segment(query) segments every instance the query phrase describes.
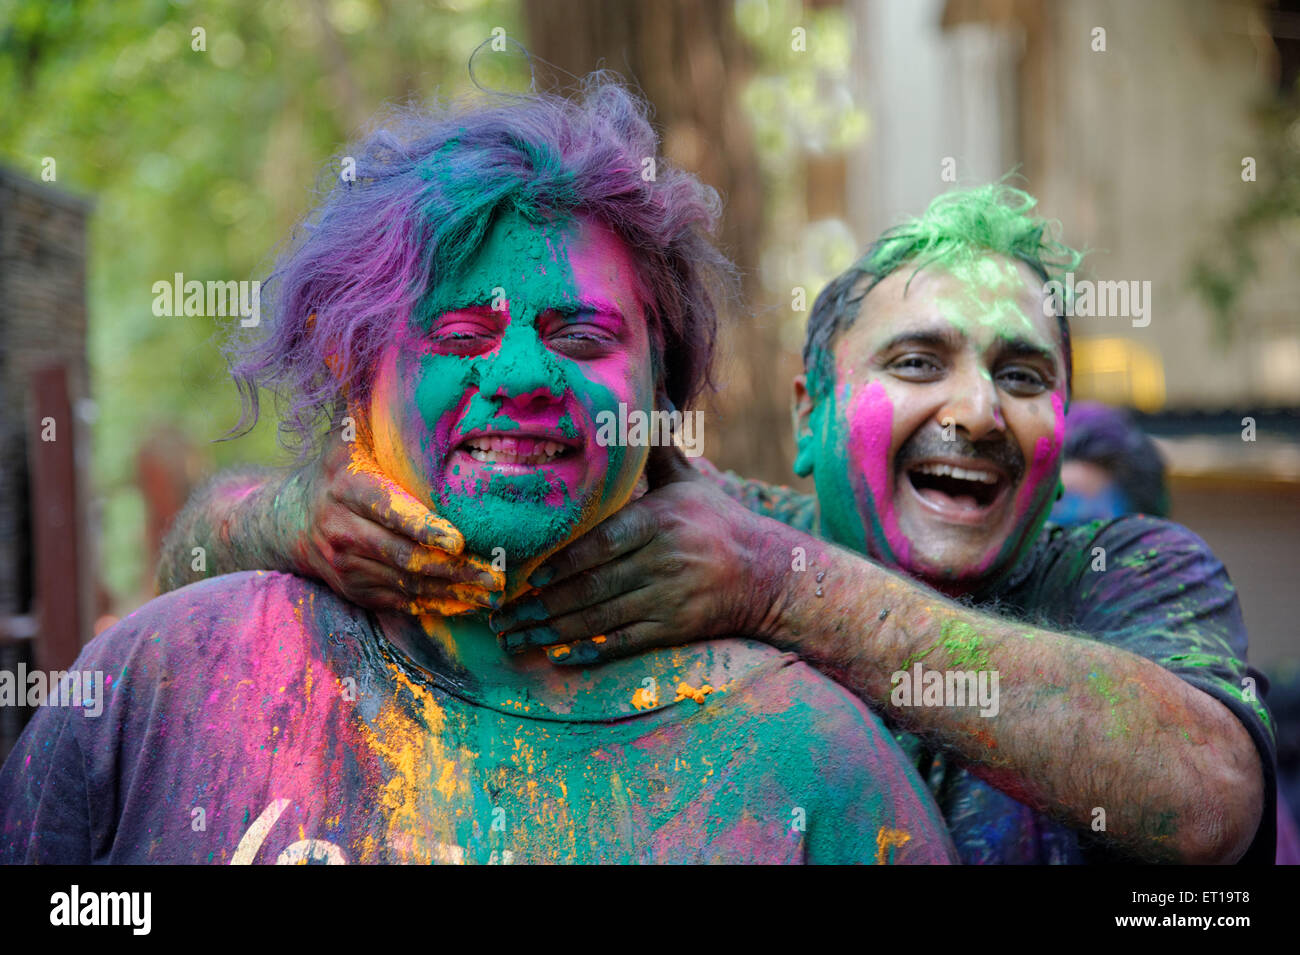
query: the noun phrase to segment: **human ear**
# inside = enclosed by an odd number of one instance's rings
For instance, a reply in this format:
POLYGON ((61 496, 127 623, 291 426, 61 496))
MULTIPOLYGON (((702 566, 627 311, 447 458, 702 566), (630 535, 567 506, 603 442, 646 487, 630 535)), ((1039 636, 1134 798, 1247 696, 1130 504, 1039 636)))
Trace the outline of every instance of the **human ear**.
POLYGON ((796 446, 796 456, 793 466, 794 473, 801 477, 806 477, 812 473, 815 453, 815 439, 811 425, 811 418, 815 405, 815 400, 807 387, 806 375, 800 374, 793 381, 792 421, 796 446))

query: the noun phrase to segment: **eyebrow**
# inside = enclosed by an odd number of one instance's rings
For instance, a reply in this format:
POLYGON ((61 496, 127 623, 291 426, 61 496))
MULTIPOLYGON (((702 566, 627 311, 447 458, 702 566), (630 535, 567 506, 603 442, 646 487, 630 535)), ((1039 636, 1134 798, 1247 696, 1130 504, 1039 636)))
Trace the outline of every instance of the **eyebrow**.
POLYGON ((565 315, 576 315, 605 314, 612 317, 623 318, 623 313, 617 306, 610 302, 598 299, 583 299, 571 306, 558 306, 550 309, 565 315))
MULTIPOLYGON (((883 354, 899 347, 908 345, 956 350, 967 339, 965 335, 950 327, 940 329, 922 329, 903 332, 892 337, 875 350, 877 354, 883 354)), ((1056 355, 1054 351, 1024 337, 1015 337, 1008 339, 999 339, 995 348, 999 357, 1017 357, 1042 359, 1055 365, 1056 355)))
POLYGON ((965 336, 948 326, 942 329, 930 329, 912 330, 900 333, 890 338, 874 351, 878 354, 884 353, 905 345, 922 346, 953 349, 959 348, 965 336))
POLYGON ((477 310, 485 310, 492 311, 491 304, 491 299, 490 297, 480 301, 468 301, 448 307, 441 313, 442 315, 453 314, 459 312, 469 312, 477 310))
MULTIPOLYGON (((582 299, 575 303, 555 305, 543 310, 557 313, 566 316, 604 314, 621 319, 625 318, 622 312, 614 303, 598 299, 582 299)), ((491 297, 479 300, 467 301, 449 308, 443 314, 480 309, 491 309, 491 297)))
POLYGON ((1046 348, 1026 339, 1018 337, 1002 341, 999 350, 999 356, 1005 356, 1043 359, 1054 365, 1057 357, 1054 350, 1046 348))

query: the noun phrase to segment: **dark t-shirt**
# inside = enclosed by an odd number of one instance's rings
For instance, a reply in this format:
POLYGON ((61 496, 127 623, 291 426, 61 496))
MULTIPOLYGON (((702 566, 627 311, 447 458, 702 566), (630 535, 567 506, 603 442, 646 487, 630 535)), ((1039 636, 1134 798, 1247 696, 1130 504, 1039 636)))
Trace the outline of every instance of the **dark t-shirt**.
MULTIPOLYGON (((1237 595, 1223 565, 1195 533, 1171 521, 1132 515, 1068 528, 1047 525, 1029 553, 1004 579, 965 602, 982 610, 1105 643, 1149 659, 1220 701, 1234 713, 1255 741, 1264 769, 1265 810, 1256 837, 1242 862, 1272 864, 1276 838, 1276 746, 1272 719, 1262 700, 1268 681, 1247 663, 1247 636, 1237 595)), ((948 756, 929 749, 915 736, 899 733, 900 744, 912 755, 940 804, 964 863, 1068 863, 1113 861, 1108 854, 1074 832, 984 783, 948 756)), ((787 488, 746 480, 696 460, 695 464, 749 509, 816 534, 816 499, 787 488)))
POLYGON ((73 669, 104 672, 108 687, 100 715, 79 707, 40 707, 0 772, 0 863, 719 862, 945 863, 956 857, 933 798, 888 731, 854 696, 791 656, 750 641, 726 640, 639 656, 637 673, 676 672, 675 654, 725 655, 731 680, 705 694, 701 686, 626 687, 637 708, 627 712, 539 714, 535 700, 505 700, 422 669, 378 633, 370 615, 312 582, 282 573, 228 574, 156 598, 87 645, 73 669))

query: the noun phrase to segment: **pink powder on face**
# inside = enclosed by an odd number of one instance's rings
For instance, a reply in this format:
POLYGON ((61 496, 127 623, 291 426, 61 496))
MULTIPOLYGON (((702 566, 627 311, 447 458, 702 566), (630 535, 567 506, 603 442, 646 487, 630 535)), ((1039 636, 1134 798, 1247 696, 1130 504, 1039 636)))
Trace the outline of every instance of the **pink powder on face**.
POLYGON ((977 575, 984 575, 1009 543, 1013 543, 1020 533, 1024 533, 1024 522, 1031 509, 1039 503, 1044 481, 1052 479, 1057 473, 1057 463, 1063 447, 1065 425, 1064 402, 1060 392, 1054 392, 1051 396, 1054 419, 1052 437, 1039 437, 1035 444, 1033 459, 1013 504, 1016 519, 1010 538, 991 549, 977 565, 977 575))
MULTIPOLYGON (((548 347, 542 317, 524 319, 505 309, 501 337, 488 352, 460 359, 439 355, 437 369, 425 369, 420 360, 432 351, 424 335, 407 327, 394 345, 401 352, 395 373, 397 382, 386 395, 380 388, 371 403, 377 417, 403 424, 393 441, 426 466, 405 468, 421 479, 427 473, 432 499, 445 501, 449 495, 480 499, 492 479, 484 469, 463 468, 452 474, 447 465, 452 449, 460 443, 467 425, 467 413, 473 403, 472 425, 523 431, 549 431, 568 418, 583 442, 581 468, 573 461, 537 472, 546 478, 545 505, 555 508, 567 507, 581 477, 605 474, 609 480, 610 450, 595 443, 594 412, 603 409, 614 412, 622 402, 630 409, 653 410, 648 390, 637 386, 649 359, 635 346, 597 361, 584 362, 558 354, 552 357, 555 387, 565 389, 559 401, 550 387, 539 385, 534 393, 507 396, 500 385, 493 394, 480 390, 480 379, 487 384, 495 377, 492 363, 505 360, 533 365, 548 347), (461 394, 444 394, 434 404, 442 406, 431 429, 421 424, 418 390, 420 379, 439 380, 443 391, 461 394), (497 405, 496 413, 488 423, 483 402, 497 405), (510 356, 502 358, 507 338, 511 339, 510 356), (509 327, 527 320, 528 328, 509 327), (540 345, 532 336, 543 336, 540 345)), ((618 314, 633 328, 644 321, 643 310, 631 285, 634 274, 629 253, 608 229, 594 229, 583 242, 563 244, 548 233, 545 238, 551 262, 565 257, 574 274, 574 291, 593 310, 580 320, 616 338, 623 333, 618 314)), ((411 490, 422 500, 427 495, 411 490)))
POLYGON ((1045 478, 1055 475, 1057 462, 1063 445, 1064 433, 1064 404, 1060 392, 1054 392, 1051 397, 1054 418, 1052 438, 1040 437, 1035 444, 1034 456, 1026 479, 1016 502, 1016 512, 1018 517, 1023 517, 1031 505, 1045 478))
MULTIPOLYGON (((907 566, 910 558, 910 543, 901 530, 894 505, 891 457, 893 408, 883 384, 873 380, 867 388, 851 399, 848 413, 850 446, 845 453, 851 455, 864 477, 872 500, 868 503, 885 537, 885 544, 892 553, 876 555, 901 566, 907 566)), ((869 549, 872 549, 874 528, 867 526, 864 530, 869 549)))

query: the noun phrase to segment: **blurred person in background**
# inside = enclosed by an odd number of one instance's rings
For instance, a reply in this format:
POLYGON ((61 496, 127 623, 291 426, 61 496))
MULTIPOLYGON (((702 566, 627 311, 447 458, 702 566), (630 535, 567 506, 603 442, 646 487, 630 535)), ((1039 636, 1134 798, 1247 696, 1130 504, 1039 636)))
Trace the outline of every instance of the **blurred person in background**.
POLYGON ((1113 518, 1131 513, 1163 518, 1168 516, 1169 502, 1164 463, 1153 440, 1139 429, 1126 412, 1097 402, 1075 401, 1067 412, 1064 453, 1061 475, 1063 493, 1051 512, 1050 521, 1063 525, 1072 525, 1113 518))

